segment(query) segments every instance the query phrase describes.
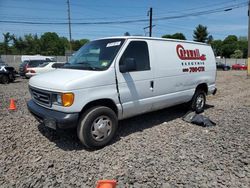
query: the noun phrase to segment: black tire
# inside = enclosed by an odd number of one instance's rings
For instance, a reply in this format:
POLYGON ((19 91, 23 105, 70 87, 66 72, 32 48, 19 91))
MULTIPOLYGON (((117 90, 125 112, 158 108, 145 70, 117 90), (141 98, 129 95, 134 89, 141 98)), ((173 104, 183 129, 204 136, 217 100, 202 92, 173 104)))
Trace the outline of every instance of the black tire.
POLYGON ((224 67, 223 71, 224 69, 224 71, 228 71, 228 67, 224 67))
POLYGON ((9 78, 10 82, 14 82, 15 78, 15 77, 14 73, 10 73, 9 78))
POLYGON ((1 83, 6 84, 8 84, 10 80, 9 79, 8 75, 3 74, 2 76, 1 74, 1 83))
POLYGON ((82 144, 86 146, 88 148, 98 148, 102 147, 106 145, 111 141, 115 134, 117 129, 118 124, 118 120, 116 115, 115 112, 111 109, 107 107, 103 106, 97 106, 91 108, 81 115, 77 128, 77 133, 78 137, 82 144), (103 123, 104 120, 107 123, 103 123), (106 136, 105 134, 104 132, 106 132, 106 136))
POLYGON ((195 93, 191 101, 191 107, 190 105, 191 110, 196 111, 194 112, 199 113, 203 112, 206 104, 206 95, 205 91, 198 89, 195 92, 195 93))

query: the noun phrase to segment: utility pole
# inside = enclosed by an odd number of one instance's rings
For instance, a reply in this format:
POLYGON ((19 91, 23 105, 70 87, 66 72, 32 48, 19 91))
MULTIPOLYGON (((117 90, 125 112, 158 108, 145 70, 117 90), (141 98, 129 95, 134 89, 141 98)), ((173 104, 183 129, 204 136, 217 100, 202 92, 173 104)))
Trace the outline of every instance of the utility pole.
POLYGON ((69 31, 69 41, 70 53, 72 53, 72 47, 71 40, 72 42, 71 31, 71 25, 70 10, 70 5, 69 0, 67 0, 68 12, 68 17, 69 31))
MULTIPOLYGON (((149 27, 149 37, 152 37, 152 16, 153 10, 151 6, 149 13, 150 18, 149 22, 150 20, 149 27)), ((250 1, 250 0, 249 0, 249 1, 250 1)))
POLYGON ((250 12, 250 0, 248 2, 248 52, 247 67, 248 67, 247 70, 247 75, 250 79, 250 14, 249 16, 250 12))

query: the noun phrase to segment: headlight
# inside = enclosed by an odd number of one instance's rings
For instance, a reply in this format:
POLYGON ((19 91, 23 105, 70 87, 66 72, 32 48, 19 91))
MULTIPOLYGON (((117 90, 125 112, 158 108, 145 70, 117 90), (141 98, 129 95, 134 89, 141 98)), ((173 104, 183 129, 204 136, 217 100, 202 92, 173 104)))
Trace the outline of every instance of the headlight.
POLYGON ((55 102, 60 105, 62 105, 62 99, 61 94, 56 94, 55 97, 55 102))
POLYGON ((74 94, 72 93, 56 93, 58 94, 53 94, 54 98, 53 96, 53 104, 60 105, 66 107, 68 107, 72 105, 74 101, 74 94))

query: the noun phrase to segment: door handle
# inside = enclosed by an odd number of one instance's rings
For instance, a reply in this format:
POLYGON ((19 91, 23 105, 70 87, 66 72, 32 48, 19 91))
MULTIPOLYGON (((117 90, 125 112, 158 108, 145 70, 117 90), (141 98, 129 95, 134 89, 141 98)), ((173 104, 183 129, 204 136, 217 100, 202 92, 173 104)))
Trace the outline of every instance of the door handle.
POLYGON ((153 90, 154 88, 154 81, 150 81, 150 89, 153 90))

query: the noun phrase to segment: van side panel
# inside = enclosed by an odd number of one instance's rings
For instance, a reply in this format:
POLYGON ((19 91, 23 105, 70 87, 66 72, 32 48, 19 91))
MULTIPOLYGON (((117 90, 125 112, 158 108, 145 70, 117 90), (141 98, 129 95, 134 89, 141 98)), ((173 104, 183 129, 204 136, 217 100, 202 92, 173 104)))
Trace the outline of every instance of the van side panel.
POLYGON ((153 51, 153 60, 152 64, 156 65, 155 66, 154 79, 155 84, 154 91, 154 98, 153 109, 155 110, 182 103, 187 102, 191 99, 194 93, 197 86, 201 83, 206 83, 209 87, 214 86, 215 80, 216 69, 214 56, 210 46, 179 42, 171 41, 153 41, 151 47, 153 51), (185 56, 186 51, 193 54, 188 57, 184 57, 181 59, 177 54, 185 56), (205 55, 205 59, 199 56, 205 55), (178 45, 181 45, 181 48, 177 48, 178 45))

